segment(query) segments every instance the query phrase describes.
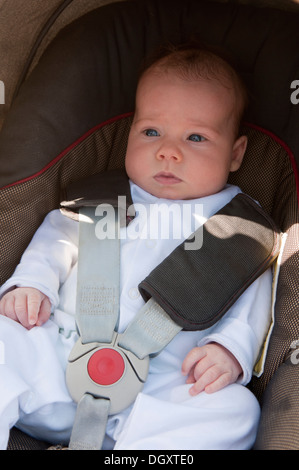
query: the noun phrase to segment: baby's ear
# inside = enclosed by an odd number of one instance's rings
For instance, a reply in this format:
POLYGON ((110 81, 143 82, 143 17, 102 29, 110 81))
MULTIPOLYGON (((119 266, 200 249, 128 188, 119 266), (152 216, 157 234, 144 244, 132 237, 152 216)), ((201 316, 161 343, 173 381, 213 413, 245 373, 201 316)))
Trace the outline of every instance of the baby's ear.
POLYGON ((232 158, 230 170, 231 172, 237 171, 240 167, 246 150, 247 144, 247 136, 243 135, 238 138, 235 142, 233 146, 232 153, 232 158))

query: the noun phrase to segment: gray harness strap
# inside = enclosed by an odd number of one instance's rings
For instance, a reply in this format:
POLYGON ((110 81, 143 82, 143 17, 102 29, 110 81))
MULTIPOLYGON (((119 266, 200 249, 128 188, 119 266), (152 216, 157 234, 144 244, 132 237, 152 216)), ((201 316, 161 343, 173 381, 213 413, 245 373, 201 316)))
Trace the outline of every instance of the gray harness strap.
POLYGON ((109 412, 110 404, 109 400, 96 398, 89 394, 84 394, 78 403, 77 410, 73 427, 71 438, 69 445, 69 449, 74 450, 100 450, 105 436, 106 428, 109 412))
POLYGON ((119 253, 118 228, 117 221, 111 218, 117 217, 117 211, 111 213, 109 226, 114 232, 110 238, 106 238, 105 241, 97 240, 96 235, 96 224, 95 209, 90 206, 80 210, 79 221, 79 240, 77 290, 76 311, 76 321, 82 343, 101 342, 110 344, 119 316, 119 253), (96 241, 96 253, 93 247, 96 241))

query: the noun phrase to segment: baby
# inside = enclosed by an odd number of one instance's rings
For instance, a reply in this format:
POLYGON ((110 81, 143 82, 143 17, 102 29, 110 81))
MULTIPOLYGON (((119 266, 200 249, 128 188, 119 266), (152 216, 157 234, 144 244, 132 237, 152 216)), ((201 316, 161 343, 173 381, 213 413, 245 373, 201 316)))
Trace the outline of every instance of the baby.
MULTIPOLYGON (((238 75, 228 63, 209 50, 190 47, 168 51, 146 68, 139 81, 136 98, 136 108, 128 142, 125 165, 130 181, 133 202, 147 204, 175 203, 203 204, 205 221, 232 199, 241 189, 227 185, 228 174, 239 169, 246 149, 247 138, 239 135, 239 126, 246 103, 246 92, 238 75)), ((147 382, 132 407, 108 419, 106 448, 125 449, 190 449, 251 448, 260 414, 256 399, 244 386, 249 380, 268 326, 268 316, 271 294, 271 276, 269 270, 250 286, 221 321, 205 332, 181 332, 157 357, 152 358, 147 382)), ((34 436, 52 441, 68 441, 76 407, 67 393, 63 377, 68 355, 76 339, 73 296, 76 274, 78 232, 77 223, 64 217, 58 210, 49 214, 31 242, 13 276, 1 288, 0 313, 6 324, 1 328, 4 340, 10 337, 36 365, 28 364, 22 371, 22 385, 8 373, 7 383, 14 400, 14 411, 19 405, 22 412, 8 411, 12 401, 6 392, 0 411, 1 430, 16 424, 34 436), (43 384, 43 397, 38 384, 39 361, 52 379, 51 393, 43 384), (50 416, 60 416, 55 424, 50 416), (30 405, 25 398, 30 393, 30 405), (14 324, 18 325, 14 334, 14 324), (36 355, 30 353, 34 348, 36 355)), ((181 240, 159 240, 150 255, 144 241, 123 239, 121 265, 120 330, 125 327, 143 303, 135 286, 179 244, 181 240)), ((11 368, 18 377, 17 353, 12 350, 11 368)), ((7 431, 3 430, 6 436, 0 438, 3 447, 7 439, 7 431)), ((131 224, 141 223, 139 214, 131 224)), ((11 360, 6 353, 7 363, 11 360)))

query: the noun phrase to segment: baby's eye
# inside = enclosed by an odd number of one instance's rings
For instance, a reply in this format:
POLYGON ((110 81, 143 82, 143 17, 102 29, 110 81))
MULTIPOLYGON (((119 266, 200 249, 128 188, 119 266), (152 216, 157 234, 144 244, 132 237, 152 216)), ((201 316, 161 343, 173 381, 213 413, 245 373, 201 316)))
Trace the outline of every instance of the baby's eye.
POLYGON ((198 134, 191 134, 188 138, 188 140, 191 140, 193 142, 202 142, 206 140, 205 137, 202 136, 198 134))
POLYGON ((153 129, 147 129, 143 132, 146 136, 151 137, 155 137, 159 136, 159 134, 157 130, 153 129))

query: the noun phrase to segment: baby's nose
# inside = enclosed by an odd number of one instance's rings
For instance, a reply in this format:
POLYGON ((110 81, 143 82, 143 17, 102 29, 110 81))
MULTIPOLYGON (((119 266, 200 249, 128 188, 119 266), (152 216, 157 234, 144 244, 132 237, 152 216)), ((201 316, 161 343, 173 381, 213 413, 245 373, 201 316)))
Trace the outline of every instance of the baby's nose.
POLYGON ((182 154, 178 146, 171 144, 165 144, 160 147, 157 152, 156 156, 158 160, 172 160, 176 162, 180 162, 182 159, 182 154))

